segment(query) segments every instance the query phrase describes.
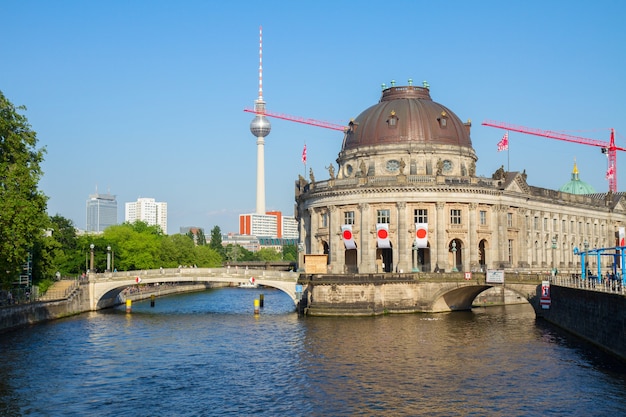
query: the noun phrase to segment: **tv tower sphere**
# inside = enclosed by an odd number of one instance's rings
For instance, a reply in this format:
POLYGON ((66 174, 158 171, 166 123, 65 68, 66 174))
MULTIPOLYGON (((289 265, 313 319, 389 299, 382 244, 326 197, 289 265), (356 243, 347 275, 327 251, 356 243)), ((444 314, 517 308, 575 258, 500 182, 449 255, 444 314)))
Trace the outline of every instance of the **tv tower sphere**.
POLYGON ((256 116, 250 124, 250 130, 253 135, 258 138, 261 137, 265 137, 269 134, 271 129, 271 125, 268 119, 264 115, 257 114, 256 116))

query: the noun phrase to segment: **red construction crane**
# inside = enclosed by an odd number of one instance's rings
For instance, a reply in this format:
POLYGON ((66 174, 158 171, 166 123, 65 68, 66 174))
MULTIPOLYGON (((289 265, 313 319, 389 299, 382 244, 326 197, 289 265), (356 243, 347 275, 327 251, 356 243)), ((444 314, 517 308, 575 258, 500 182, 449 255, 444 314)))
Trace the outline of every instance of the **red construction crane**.
POLYGON ((570 135, 558 132, 513 125, 508 123, 486 120, 481 125, 512 131, 539 136, 587 145, 600 147, 603 154, 607 154, 608 160, 608 165, 606 177, 609 182, 609 190, 613 192, 617 192, 617 164, 616 151, 626 151, 626 148, 619 147, 615 145, 615 135, 613 127, 610 130, 610 140, 609 142, 570 135))
POLYGON ((249 113, 262 114, 266 116, 295 122, 319 127, 345 132, 347 127, 323 121, 307 118, 298 117, 289 115, 270 112, 266 110, 262 112, 257 112, 256 110, 249 108, 245 108, 244 111, 249 113))

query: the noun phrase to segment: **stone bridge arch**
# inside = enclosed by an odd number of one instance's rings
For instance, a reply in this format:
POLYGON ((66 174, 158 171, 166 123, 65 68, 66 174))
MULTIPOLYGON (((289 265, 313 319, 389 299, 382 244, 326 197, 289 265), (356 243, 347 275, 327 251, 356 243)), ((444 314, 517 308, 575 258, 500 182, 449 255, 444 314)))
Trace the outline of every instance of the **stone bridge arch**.
POLYGON ((94 311, 116 305, 118 295, 126 288, 137 284, 174 283, 207 283, 214 282, 236 284, 247 282, 253 276, 257 284, 268 287, 275 288, 285 292, 297 306, 296 282, 299 275, 295 272, 264 270, 225 268, 177 268, 173 269, 147 270, 143 271, 128 271, 115 273, 89 274, 89 291, 90 309, 94 311))
MULTIPOLYGON (((459 285, 459 283, 449 283, 441 285, 433 295, 429 312, 441 312, 461 310, 470 310, 476 297, 485 290, 495 287, 502 286, 501 284, 482 284, 468 283, 465 285, 459 285)), ((519 284, 514 283, 504 285, 505 289, 510 290, 519 295, 534 307, 534 301, 536 297, 538 289, 538 284, 519 284)))

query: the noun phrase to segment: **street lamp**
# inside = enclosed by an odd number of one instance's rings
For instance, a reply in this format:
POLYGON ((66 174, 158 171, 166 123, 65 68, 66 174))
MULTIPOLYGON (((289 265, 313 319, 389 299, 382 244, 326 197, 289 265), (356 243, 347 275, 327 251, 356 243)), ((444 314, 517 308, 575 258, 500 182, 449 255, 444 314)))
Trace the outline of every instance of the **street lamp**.
POLYGON ((452 246, 451 250, 453 254, 453 266, 451 270, 453 272, 458 272, 458 270, 456 266, 457 262, 456 255, 457 250, 456 246, 456 242, 454 239, 452 242, 452 246))
POLYGON ((92 244, 90 244, 90 272, 93 272, 94 268, 94 250, 95 246, 92 242, 92 244))
POLYGON ((556 275, 556 268, 555 257, 555 253, 557 246, 557 239, 556 235, 552 237, 552 276, 555 277, 556 275))
POLYGON ((111 247, 109 244, 107 247, 107 272, 111 272, 111 247))

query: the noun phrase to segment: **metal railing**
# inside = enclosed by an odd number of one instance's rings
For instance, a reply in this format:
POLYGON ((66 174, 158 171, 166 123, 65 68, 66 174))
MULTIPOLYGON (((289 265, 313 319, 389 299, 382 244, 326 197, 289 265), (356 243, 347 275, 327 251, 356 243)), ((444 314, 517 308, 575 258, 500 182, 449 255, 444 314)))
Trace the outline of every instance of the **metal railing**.
POLYGON ((562 286, 587 290, 626 295, 625 287, 620 279, 612 279, 608 277, 601 277, 599 281, 597 277, 589 277, 583 280, 579 274, 572 274, 570 275, 564 275, 550 276, 549 280, 552 284, 562 286))

